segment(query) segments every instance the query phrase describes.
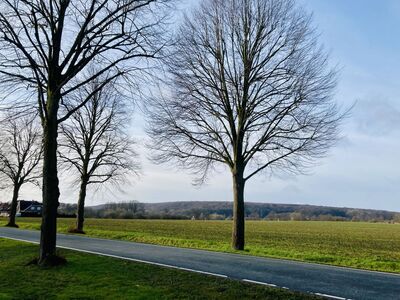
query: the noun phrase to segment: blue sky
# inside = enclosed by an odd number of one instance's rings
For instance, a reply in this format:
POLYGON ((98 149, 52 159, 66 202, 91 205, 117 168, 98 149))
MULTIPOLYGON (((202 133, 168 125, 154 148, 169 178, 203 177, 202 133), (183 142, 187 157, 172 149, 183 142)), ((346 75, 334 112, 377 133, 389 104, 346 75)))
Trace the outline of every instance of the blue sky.
MULTIPOLYGON (((302 0, 297 2, 314 13, 314 24, 320 32, 320 40, 331 54, 331 62, 341 68, 340 78, 335 99, 345 107, 356 104, 350 116, 342 127, 343 139, 307 176, 285 177, 256 177, 246 185, 246 201, 261 202, 310 204, 344 207, 373 208, 400 211, 400 7, 400 0, 302 0)), ((147 160, 145 150, 141 149, 141 158, 144 174, 132 185, 123 186, 124 192, 107 192, 101 191, 89 196, 89 205, 110 201, 127 200, 135 199, 144 202, 206 200, 219 201, 231 200, 231 178, 228 170, 222 169, 211 177, 207 185, 199 188, 191 186, 191 178, 189 174, 163 166, 153 165, 147 160)), ((64 183, 61 190, 61 202, 75 202, 77 194, 74 188, 64 183)), ((21 198, 40 198, 40 192, 25 188, 21 198)), ((145 136, 141 130, 134 130, 139 142, 145 142, 145 136)), ((188 7, 198 1, 186 1, 188 7)), ((142 125, 140 121, 136 121, 135 128, 142 125)))

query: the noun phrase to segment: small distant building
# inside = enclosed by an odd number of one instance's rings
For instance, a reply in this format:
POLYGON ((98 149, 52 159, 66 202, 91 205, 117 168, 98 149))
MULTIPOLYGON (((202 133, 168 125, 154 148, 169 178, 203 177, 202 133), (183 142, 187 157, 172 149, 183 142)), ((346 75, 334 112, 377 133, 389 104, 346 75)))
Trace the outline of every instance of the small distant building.
MULTIPOLYGON (((19 217, 40 217, 42 214, 42 203, 32 200, 19 200, 17 206, 16 216, 19 217)), ((11 209, 11 207, 10 203, 0 203, 0 216, 3 217, 8 217, 11 209)))
POLYGON ((19 200, 18 203, 16 216, 21 217, 40 217, 42 214, 42 210, 43 206, 40 202, 32 200, 19 200))

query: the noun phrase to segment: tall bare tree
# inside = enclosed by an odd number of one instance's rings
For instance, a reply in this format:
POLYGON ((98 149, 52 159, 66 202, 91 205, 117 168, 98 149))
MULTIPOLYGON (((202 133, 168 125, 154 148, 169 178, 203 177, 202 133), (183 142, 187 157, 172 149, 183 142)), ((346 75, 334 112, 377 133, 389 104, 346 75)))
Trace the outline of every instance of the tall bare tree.
POLYGON ((202 183, 217 164, 227 165, 231 172, 233 184, 233 222, 232 245, 234 249, 243 250, 245 229, 244 191, 246 182, 260 172, 282 171, 295 173, 304 172, 317 158, 322 157, 337 139, 337 127, 341 117, 331 97, 336 83, 336 72, 329 67, 327 56, 317 42, 317 36, 311 22, 311 16, 298 7, 293 0, 206 0, 184 20, 177 34, 177 42, 174 51, 166 61, 171 75, 169 83, 170 91, 155 99, 149 117, 149 133, 154 140, 155 157, 158 162, 179 161, 181 165, 197 174, 198 183, 202 183))
POLYGON ((0 80, 4 94, 10 93, 14 94, 30 92, 35 103, 30 102, 17 105, 34 106, 38 108, 43 128, 43 213, 41 231, 39 265, 51 265, 64 262, 56 257, 56 242, 57 212, 59 193, 57 167, 57 137, 59 124, 66 120, 89 101, 91 95, 72 105, 65 105, 70 94, 101 76, 105 78, 99 88, 114 80, 126 83, 120 88, 129 88, 133 86, 132 76, 141 70, 141 79, 149 69, 150 59, 159 55, 164 45, 163 33, 168 0, 2 0, 0 4, 0 80), (88 64, 95 63, 98 71, 94 74, 87 72, 88 64), (65 108, 66 112, 62 114, 60 108, 65 108))
POLYGON ((85 98, 88 94, 92 95, 89 101, 67 121, 61 125, 61 135, 59 153, 62 163, 69 169, 73 169, 78 176, 78 180, 80 187, 77 212, 76 228, 70 231, 76 233, 83 233, 85 201, 88 185, 103 185, 107 183, 117 184, 128 176, 138 171, 138 165, 134 161, 136 154, 133 150, 133 141, 127 134, 129 119, 126 112, 126 107, 121 104, 118 92, 114 89, 112 84, 108 84, 103 88, 98 90, 99 83, 94 83, 76 96, 85 98))
POLYGON ((29 183, 38 185, 39 180, 41 177, 41 171, 39 167, 42 152, 40 128, 30 119, 25 118, 17 119, 8 118, 0 123, 1 132, 0 137, 0 189, 7 189, 12 188, 13 191, 9 219, 7 226, 12 227, 18 227, 16 223, 16 216, 17 204, 20 190, 23 185, 29 183))

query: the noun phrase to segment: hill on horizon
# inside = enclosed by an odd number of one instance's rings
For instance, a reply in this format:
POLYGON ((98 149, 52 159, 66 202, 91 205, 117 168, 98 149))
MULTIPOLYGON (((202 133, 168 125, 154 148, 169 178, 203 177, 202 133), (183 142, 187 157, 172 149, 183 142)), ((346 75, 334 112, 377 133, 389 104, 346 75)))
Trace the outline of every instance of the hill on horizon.
MULTIPOLYGON (((110 203, 87 207, 87 214, 96 217, 148 218, 175 219, 204 219, 219 220, 232 218, 232 202, 226 201, 184 201, 149 203, 142 203, 135 201, 130 202, 110 203), (116 216, 119 212, 120 216, 116 216)), ((285 204, 249 202, 245 203, 246 219, 287 220, 322 220, 345 221, 393 221, 400 222, 400 213, 391 211, 381 210, 323 206, 299 204, 285 204)))
MULTIPOLYGON (((148 203, 143 203, 136 201, 131 201, 127 202, 121 202, 109 203, 85 207, 85 217, 90 218, 139 219, 185 219, 208 220, 223 220, 232 218, 232 202, 226 201, 183 201, 148 203)), ((310 221, 355 221, 378 222, 393 222, 400 223, 400 212, 382 210, 324 206, 300 204, 286 204, 251 202, 245 202, 245 213, 246 219, 261 220, 278 220, 283 221, 287 220, 310 221)), ((68 216, 73 217, 76 211, 76 204, 61 203, 59 207, 59 214, 63 216, 68 216)), ((0 203, 0 210, 6 211, 10 203, 0 203)))

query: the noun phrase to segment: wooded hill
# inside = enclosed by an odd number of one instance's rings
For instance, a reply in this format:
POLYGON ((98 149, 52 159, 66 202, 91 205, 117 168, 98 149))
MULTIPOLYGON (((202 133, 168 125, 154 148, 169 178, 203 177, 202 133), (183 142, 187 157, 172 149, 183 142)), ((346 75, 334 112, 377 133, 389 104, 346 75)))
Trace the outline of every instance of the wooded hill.
MULTIPOLYGON (((175 202, 153 203, 142 203, 135 201, 130 202, 110 203, 86 207, 85 212, 86 217, 91 218, 140 219, 185 219, 208 220, 223 220, 232 218, 232 202, 227 202, 195 201, 175 202)), ((380 210, 318 206, 311 205, 258 203, 249 202, 245 206, 247 219, 259 220, 263 219, 268 220, 297 220, 302 221, 306 220, 335 221, 356 221, 379 222, 400 222, 400 212, 396 212, 380 210)), ((59 209, 59 215, 73 217, 76 212, 76 204, 69 204, 61 203, 59 209)), ((0 207, 9 207, 8 203, 0 203, 0 207)))
MULTIPOLYGON (((103 205, 88 207, 86 213, 88 217, 119 218, 140 218, 163 219, 195 219, 200 220, 204 219, 215 220, 232 219, 232 202, 217 202, 201 201, 193 202, 189 201, 185 202, 145 203, 141 203, 134 201, 126 203, 111 203, 103 205)), ((400 213, 380 210, 330 207, 309 205, 281 204, 259 203, 248 202, 245 206, 247 219, 286 220, 321 220, 344 221, 367 221, 371 222, 388 221, 400 222, 400 213)))

